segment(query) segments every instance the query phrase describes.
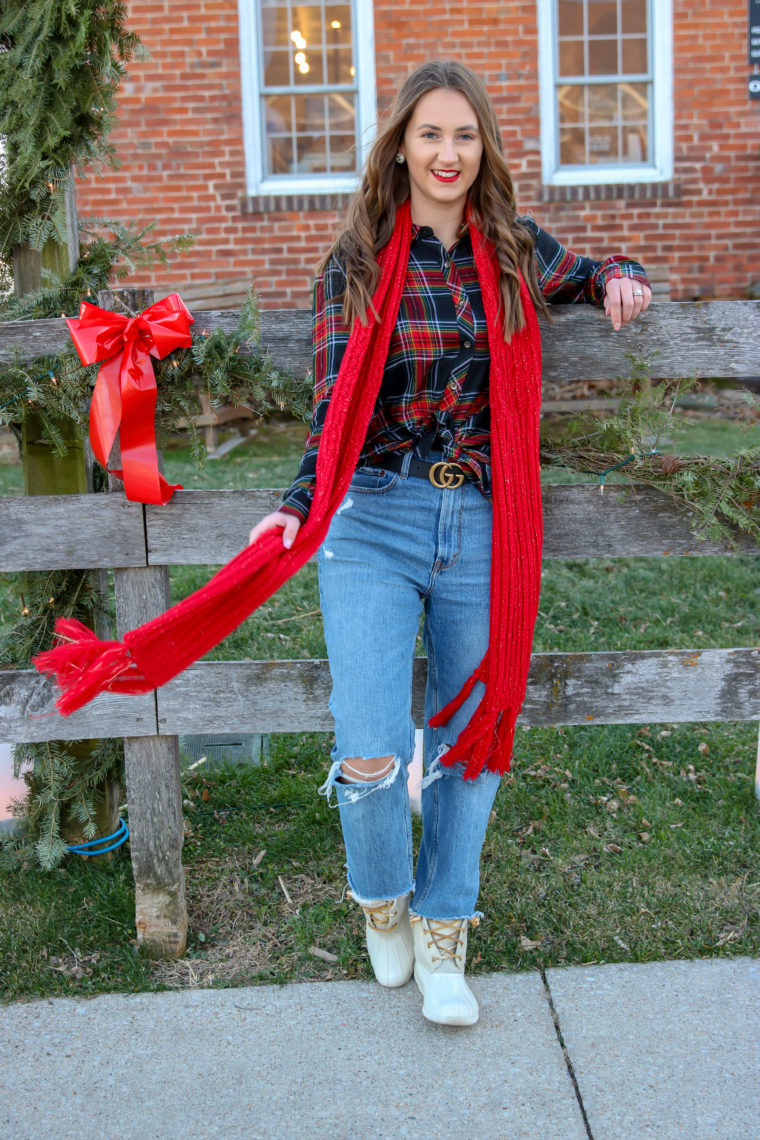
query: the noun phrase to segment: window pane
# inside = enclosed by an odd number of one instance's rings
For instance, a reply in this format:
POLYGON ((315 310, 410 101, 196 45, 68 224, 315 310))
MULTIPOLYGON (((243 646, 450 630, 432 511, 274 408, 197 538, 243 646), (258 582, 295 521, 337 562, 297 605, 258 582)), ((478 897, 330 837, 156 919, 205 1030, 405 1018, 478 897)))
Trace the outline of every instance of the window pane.
POLYGON ((323 45, 322 7, 318 4, 293 4, 292 9, 292 27, 289 32, 290 39, 295 42, 294 37, 298 35, 307 41, 304 50, 323 45))
POLYGON ((614 39, 589 40, 589 74, 594 75, 610 74, 615 76, 618 72, 618 41, 614 39))
POLYGON ((294 86, 306 86, 321 85, 325 83, 323 51, 321 47, 311 49, 296 50, 293 59, 294 86))
POLYGON ((560 75, 568 77, 581 76, 585 74, 584 53, 584 40, 568 40, 559 42, 559 65, 560 75))
POLYGON ((266 143, 266 152, 267 174, 286 174, 291 172, 293 156, 292 129, 292 97, 288 95, 266 97, 264 104, 266 143))
POLYGON ((624 160, 630 162, 648 162, 648 129, 646 123, 642 123, 637 126, 633 125, 626 125, 623 131, 624 160))
POLYGON ((646 38, 633 38, 622 40, 622 74, 646 73, 648 71, 647 42, 646 38))
POLYGON ((560 161, 562 165, 582 165, 586 164, 585 130, 581 127, 573 127, 560 129, 560 161))
POLYGON ((327 173, 326 139, 324 135, 299 135, 295 137, 296 153, 293 169, 295 173, 327 173))
POLYGON ((352 43, 351 4, 329 4, 325 4, 325 43, 334 46, 339 44, 350 47, 352 43))
POLYGON ((322 134, 326 129, 326 111, 324 94, 312 94, 310 95, 300 95, 294 97, 295 111, 295 129, 298 134, 322 134))
POLYGON ((590 123, 614 123, 618 121, 618 85, 614 84, 591 85, 588 89, 588 118, 590 123))
POLYGON ((330 132, 336 134, 350 134, 355 138, 355 112, 354 97, 350 94, 336 93, 327 96, 329 124, 330 132))
POLYGON ((583 35, 583 0, 558 0, 558 24, 560 36, 577 35, 583 35))
POLYGON ((573 85, 562 88, 558 91, 560 124, 565 124, 585 122, 585 86, 573 85))
POLYGON ((267 96, 264 101, 267 135, 275 135, 292 134, 294 129, 293 116, 293 97, 289 95, 267 96))
POLYGON ((354 150, 354 135, 329 135, 330 159, 330 171, 354 171, 356 160, 354 150))
POLYGON ((269 87, 282 86, 289 86, 291 82, 290 65, 290 53, 286 50, 264 50, 264 84, 269 87))
POLYGON ((618 140, 618 131, 616 127, 589 127, 589 163, 605 163, 619 161, 618 140))
POLYGON ((636 33, 647 34, 647 0, 621 0, 622 16, 622 33, 636 33))
POLYGON ((588 9, 588 35, 617 35, 618 31, 617 22, 617 0, 589 0, 588 9))
POLYGON ((263 7, 261 14, 261 33, 262 43, 265 49, 276 47, 285 48, 289 43, 289 34, 287 14, 287 9, 283 4, 275 7, 263 7))
POLYGON ((639 84, 623 83, 621 87, 621 109, 624 120, 643 120, 647 119, 649 101, 647 84, 639 84))
POLYGON ((350 85, 354 83, 354 77, 352 73, 353 61, 353 53, 351 48, 328 48, 326 50, 327 81, 328 85, 350 85))

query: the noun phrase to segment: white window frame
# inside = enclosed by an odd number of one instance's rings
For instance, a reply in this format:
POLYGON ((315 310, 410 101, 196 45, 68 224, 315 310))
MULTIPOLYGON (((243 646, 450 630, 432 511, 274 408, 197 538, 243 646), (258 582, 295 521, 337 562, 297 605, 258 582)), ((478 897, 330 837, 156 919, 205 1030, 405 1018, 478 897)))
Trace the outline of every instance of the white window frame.
MULTIPOLYGON (((261 85, 258 45, 258 0, 238 0, 244 142, 245 149, 247 193, 251 196, 293 194, 332 194, 355 191, 359 177, 358 173, 342 174, 301 174, 264 176, 264 146, 266 141, 262 135, 260 107, 261 85)), ((357 155, 358 171, 362 169, 367 152, 376 134, 377 114, 373 7, 372 0, 350 0, 352 6, 355 67, 358 81, 357 110, 357 155)))
MULTIPOLYGON (((652 64, 652 97, 650 109, 651 162, 647 164, 594 164, 561 168, 559 160, 559 139, 555 90, 558 70, 557 47, 558 43, 555 0, 538 0, 538 27, 542 173, 544 185, 562 186, 660 182, 670 180, 673 175, 673 55, 672 0, 649 0, 650 45, 652 64)), ((619 76, 608 77, 609 82, 619 82, 619 76)))

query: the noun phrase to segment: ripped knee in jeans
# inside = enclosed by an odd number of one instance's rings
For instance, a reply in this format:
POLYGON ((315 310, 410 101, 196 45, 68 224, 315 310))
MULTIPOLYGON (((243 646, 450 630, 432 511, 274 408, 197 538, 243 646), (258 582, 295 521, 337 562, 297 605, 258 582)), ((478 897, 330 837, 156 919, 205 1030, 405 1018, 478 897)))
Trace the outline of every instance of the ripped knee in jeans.
POLYGON ((400 757, 391 754, 374 758, 353 757, 335 761, 332 765, 324 784, 318 789, 318 793, 325 796, 330 804, 330 793, 337 783, 341 786, 342 792, 340 799, 346 803, 354 803, 368 795, 390 787, 397 777, 401 767, 400 757))
POLYGON ((354 757, 341 761, 340 768, 339 782, 346 784, 362 782, 372 782, 379 780, 388 775, 394 763, 394 755, 382 756, 384 757, 370 758, 354 757))

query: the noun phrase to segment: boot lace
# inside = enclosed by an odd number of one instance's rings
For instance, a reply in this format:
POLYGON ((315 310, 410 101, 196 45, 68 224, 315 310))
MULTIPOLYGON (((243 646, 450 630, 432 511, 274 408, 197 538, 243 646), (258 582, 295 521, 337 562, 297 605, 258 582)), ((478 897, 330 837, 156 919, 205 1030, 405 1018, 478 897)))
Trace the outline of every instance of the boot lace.
MULTIPOLYGON (((390 899, 366 904, 360 904, 368 924, 372 929, 382 931, 389 931, 395 928, 398 920, 397 899, 390 899)), ((353 897, 349 891, 349 897, 353 897)))
MULTIPOLYGON (((448 920, 438 920, 428 919, 427 923, 429 936, 428 949, 435 947, 438 953, 431 956, 431 961, 443 961, 450 960, 458 962, 462 957, 462 947, 468 924, 468 920, 464 919, 448 920)), ((469 924, 475 927, 478 923, 478 918, 471 919, 469 924)))

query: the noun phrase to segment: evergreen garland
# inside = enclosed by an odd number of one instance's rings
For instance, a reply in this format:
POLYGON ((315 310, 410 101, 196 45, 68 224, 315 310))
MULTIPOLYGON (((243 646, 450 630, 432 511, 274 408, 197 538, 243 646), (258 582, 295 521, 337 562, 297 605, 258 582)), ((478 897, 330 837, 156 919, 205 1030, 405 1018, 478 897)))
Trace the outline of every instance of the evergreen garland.
POLYGON ((109 218, 79 219, 80 251, 77 265, 71 274, 61 278, 55 271, 42 267, 42 286, 19 297, 12 294, 0 298, 0 321, 43 319, 47 317, 78 316, 81 300, 96 303, 98 292, 113 287, 113 283, 140 269, 154 265, 167 266, 171 254, 189 247, 194 240, 191 234, 185 233, 158 241, 150 239, 156 222, 140 227, 135 224, 124 224, 109 218))
MULTIPOLYGON (((677 504, 693 514, 692 529, 697 539, 721 540, 735 546, 735 530, 751 535, 760 543, 760 444, 741 449, 730 457, 684 456, 661 452, 660 447, 667 439, 669 448, 680 429, 674 415, 678 397, 694 384, 690 380, 651 386, 646 381, 633 397, 623 399, 616 414, 582 411, 576 414, 560 439, 542 439, 540 454, 542 464, 563 466, 583 473, 604 476, 613 472, 632 484, 652 487, 668 495, 677 504)), ((747 393, 748 410, 760 413, 760 402, 747 393)))
POLYGON ((117 165, 112 146, 105 140, 113 124, 117 89, 126 73, 124 63, 143 53, 138 37, 125 29, 125 4, 119 0, 4 0, 0 12, 0 135, 5 136, 5 167, 0 178, 0 256, 8 261, 15 246, 25 244, 40 250, 49 239, 66 244, 64 189, 73 169, 80 173, 89 166, 117 165))

